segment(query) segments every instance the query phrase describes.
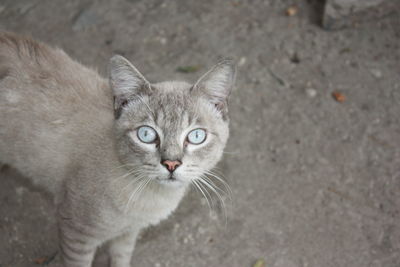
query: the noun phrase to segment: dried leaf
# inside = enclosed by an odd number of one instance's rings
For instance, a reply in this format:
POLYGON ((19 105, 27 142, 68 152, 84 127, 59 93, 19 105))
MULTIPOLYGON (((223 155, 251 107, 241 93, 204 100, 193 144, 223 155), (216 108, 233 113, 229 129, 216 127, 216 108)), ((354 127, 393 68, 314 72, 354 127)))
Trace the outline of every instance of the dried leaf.
POLYGON ((266 267, 264 259, 258 259, 254 265, 252 266, 255 267, 266 267))
POLYGON ((332 96, 336 101, 341 103, 345 101, 346 99, 346 98, 342 93, 338 92, 334 92, 333 91, 332 96))
POLYGON ((51 255, 52 256, 47 257, 43 257, 37 258, 33 260, 34 263, 40 265, 47 265, 54 260, 58 253, 59 252, 56 252, 51 255))
POLYGON ((298 8, 294 6, 290 6, 292 7, 287 8, 286 13, 287 16, 293 16, 297 14, 298 10, 298 8))
POLYGON ((176 69, 176 71, 183 73, 192 73, 198 71, 200 68, 200 66, 196 65, 198 66, 181 66, 176 69))
POLYGON ((40 265, 45 263, 47 261, 47 257, 42 257, 34 259, 34 261, 36 264, 40 264, 40 265))
POLYGON ((339 52, 339 54, 343 54, 351 52, 351 49, 347 47, 346 48, 342 48, 339 52))

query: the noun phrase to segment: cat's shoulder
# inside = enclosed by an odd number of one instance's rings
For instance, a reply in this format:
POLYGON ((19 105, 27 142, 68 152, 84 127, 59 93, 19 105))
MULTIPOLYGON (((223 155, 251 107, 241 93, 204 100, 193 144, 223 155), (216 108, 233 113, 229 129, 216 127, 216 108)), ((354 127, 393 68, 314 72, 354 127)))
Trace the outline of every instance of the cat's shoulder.
POLYGON ((20 60, 27 59, 36 59, 45 58, 51 56, 55 53, 57 53, 54 49, 43 43, 35 40, 28 36, 20 35, 15 33, 0 31, 0 53, 3 59, 6 58, 19 58, 20 60))
POLYGON ((4 78, 11 75, 12 76, 19 77, 19 75, 14 75, 12 74, 27 73, 36 73, 45 70, 55 70, 57 66, 62 65, 65 67, 71 65, 72 61, 61 49, 52 47, 44 43, 35 40, 31 37, 9 32, 0 31, 0 78, 4 78))
POLYGON ((63 85, 70 85, 74 87, 81 87, 85 88, 95 82, 105 83, 96 71, 79 63, 68 55, 60 48, 43 43, 30 37, 10 32, 0 31, 0 80, 8 76, 20 77, 20 75, 12 75, 23 73, 30 75, 30 78, 36 81, 37 78, 45 80, 50 77, 59 82, 63 82, 63 85))

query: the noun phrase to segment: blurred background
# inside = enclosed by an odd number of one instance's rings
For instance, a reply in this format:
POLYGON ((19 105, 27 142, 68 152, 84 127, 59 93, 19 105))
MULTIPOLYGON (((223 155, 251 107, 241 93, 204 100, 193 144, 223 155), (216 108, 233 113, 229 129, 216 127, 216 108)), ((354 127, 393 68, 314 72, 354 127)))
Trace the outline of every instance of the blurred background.
MULTIPOLYGON (((400 2, 396 0, 329 0, 325 1, 299 0, 240 0, 210 1, 123 0, 75 1, 49 0, 0 0, 0 29, 30 35, 49 44, 63 48, 69 55, 105 75, 109 58, 114 54, 126 56, 151 82, 178 79, 193 82, 222 57, 234 57, 238 65, 237 85, 230 99, 231 137, 219 169, 233 189, 233 200, 229 206, 227 225, 221 216, 210 216, 206 201, 194 190, 186 197, 175 214, 158 226, 145 231, 138 242, 132 261, 132 266, 148 267, 207 266, 251 267, 255 265, 270 267, 400 267, 400 2)), ((57 257, 57 235, 54 217, 55 209, 42 193, 31 189, 12 169, 4 168, 0 173, 0 267, 59 265, 57 257)), ((106 266, 107 256, 100 252, 94 266, 106 266)))

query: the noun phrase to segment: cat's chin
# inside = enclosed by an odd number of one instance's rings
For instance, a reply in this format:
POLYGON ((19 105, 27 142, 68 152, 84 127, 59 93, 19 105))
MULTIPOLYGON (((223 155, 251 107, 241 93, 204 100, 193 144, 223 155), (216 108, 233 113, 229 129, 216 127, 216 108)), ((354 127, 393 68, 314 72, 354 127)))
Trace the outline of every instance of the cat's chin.
POLYGON ((174 178, 169 178, 165 179, 159 178, 154 179, 161 185, 167 186, 170 187, 182 187, 186 184, 184 182, 178 179, 174 178))

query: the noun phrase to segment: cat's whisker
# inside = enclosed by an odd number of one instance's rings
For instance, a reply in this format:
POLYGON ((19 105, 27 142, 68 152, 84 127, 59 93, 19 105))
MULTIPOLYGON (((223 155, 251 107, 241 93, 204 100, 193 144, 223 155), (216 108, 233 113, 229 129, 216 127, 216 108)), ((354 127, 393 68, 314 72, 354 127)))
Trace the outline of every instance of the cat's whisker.
POLYGON ((125 186, 123 188, 121 191, 121 195, 122 193, 122 192, 126 190, 131 186, 138 182, 146 177, 145 175, 141 175, 131 181, 125 186))
POLYGON ((140 196, 147 186, 152 180, 151 178, 147 178, 147 179, 140 188, 135 194, 136 195, 132 202, 133 202, 133 205, 135 205, 140 197, 140 196))
POLYGON ((209 202, 207 197, 206 197, 204 193, 199 187, 199 186, 194 179, 190 181, 192 182, 191 183, 198 192, 205 198, 210 211, 211 211, 211 206, 209 202))
POLYGON ((120 176, 114 178, 111 180, 115 181, 126 177, 137 172, 138 170, 135 168, 133 168, 129 170, 124 174, 120 176))
POLYGON ((228 195, 232 196, 233 194, 233 193, 228 183, 221 178, 216 174, 209 170, 204 170, 205 173, 216 179, 226 188, 228 195))
POLYGON ((138 199, 143 192, 147 186, 148 185, 151 183, 152 179, 150 178, 149 177, 146 181, 146 183, 144 184, 136 195, 137 195, 135 199, 133 201, 134 205, 138 199))
POLYGON ((114 182, 118 180, 123 179, 131 175, 139 175, 143 174, 144 170, 140 169, 135 169, 137 168, 129 170, 126 174, 120 176, 113 179, 114 182))
MULTIPOLYGON (((121 176, 117 177, 113 179, 111 179, 110 185, 114 185, 116 182, 120 182, 121 180, 122 179, 134 173, 134 169, 133 167, 132 169, 128 170, 127 174, 125 174, 121 176)), ((134 179, 134 180, 130 182, 120 191, 122 191, 129 186, 133 184, 137 179, 134 179)), ((106 187, 103 191, 102 198, 104 201, 107 189, 106 187)), ((141 176, 141 174, 139 173, 135 173, 137 175, 141 176)), ((121 194, 123 192, 119 193, 121 194)))
POLYGON ((136 188, 131 194, 127 202, 125 210, 127 213, 131 202, 131 201, 140 188, 142 185, 143 187, 144 182, 145 184, 147 180, 143 180, 145 181, 141 181, 139 185, 136 188))
POLYGON ((215 193, 215 194, 218 198, 221 204, 222 210, 223 215, 225 219, 225 223, 227 224, 227 217, 225 201, 223 199, 220 193, 215 189, 214 184, 207 182, 204 178, 204 176, 201 176, 198 181, 199 181, 209 188, 211 191, 215 193))
POLYGON ((216 179, 222 183, 224 189, 223 189, 214 183, 210 178, 211 177, 207 177, 207 174, 211 176, 212 177, 218 178, 220 177, 215 177, 215 174, 211 173, 210 175, 205 169, 203 172, 201 172, 194 170, 188 170, 188 173, 192 174, 195 177, 199 177, 203 179, 211 185, 217 190, 224 195, 226 195, 229 199, 231 202, 232 198, 232 193, 228 185, 223 183, 220 180, 216 179))
POLYGON ((210 178, 205 175, 204 174, 201 178, 203 179, 211 185, 217 190, 228 197, 230 201, 231 199, 232 201, 231 196, 229 193, 218 186, 213 182, 212 181, 210 178))
POLYGON ((224 178, 225 178, 223 174, 223 173, 222 169, 218 167, 214 167, 212 170, 208 170, 210 171, 224 178))
POLYGON ((197 188, 199 192, 203 195, 207 202, 209 209, 211 215, 212 210, 213 210, 211 206, 211 204, 207 196, 204 192, 203 190, 196 181, 197 180, 192 180, 192 184, 196 186, 194 187, 197 188))
POLYGON ((114 170, 122 168, 127 166, 132 167, 138 167, 136 165, 132 164, 128 164, 130 163, 126 164, 123 164, 114 168, 110 169, 113 170, 114 170))
POLYGON ((198 183, 199 185, 204 191, 207 195, 210 200, 211 205, 212 207, 212 211, 216 210, 215 209, 215 205, 213 199, 211 195, 207 189, 208 188, 206 188, 201 184, 203 183, 198 183))

